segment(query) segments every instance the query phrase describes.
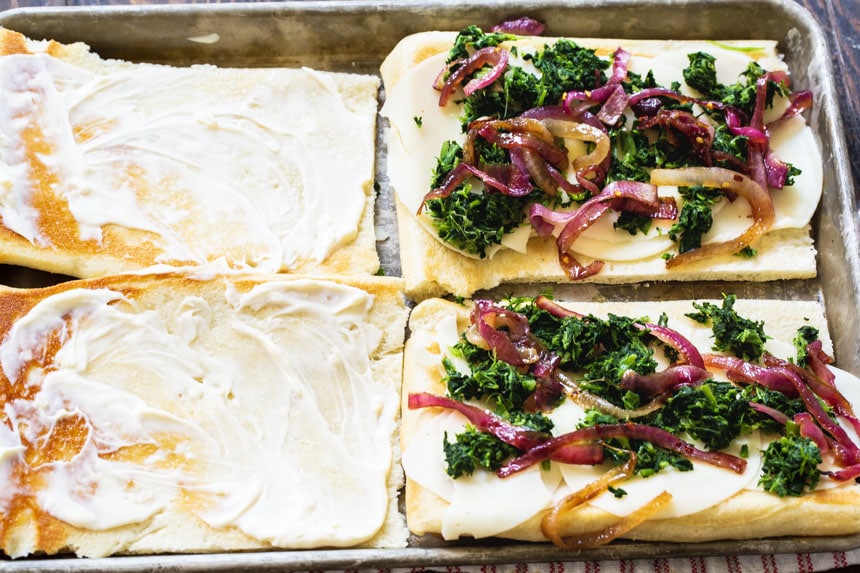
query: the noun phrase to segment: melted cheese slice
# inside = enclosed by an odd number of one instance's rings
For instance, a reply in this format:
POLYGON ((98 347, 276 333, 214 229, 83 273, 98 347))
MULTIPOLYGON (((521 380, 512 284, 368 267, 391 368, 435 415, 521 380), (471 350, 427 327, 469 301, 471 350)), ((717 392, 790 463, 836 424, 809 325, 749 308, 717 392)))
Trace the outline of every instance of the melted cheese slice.
POLYGON ((146 263, 199 264, 225 257, 233 267, 252 268, 262 272, 279 272, 324 262, 335 250, 355 240, 367 204, 373 173, 377 78, 299 69, 228 69, 209 66, 178 67, 105 61, 90 57, 60 59, 42 52, 0 56, 0 159, 0 216, 7 228, 33 244, 47 248, 109 249, 118 228, 130 234, 118 256, 129 257, 132 252, 146 263))
MULTIPOLYGON (((431 87, 437 74, 444 66, 447 52, 423 60, 405 73, 388 92, 381 114, 389 120, 388 167, 389 176, 398 198, 410 212, 416 213, 430 187, 432 175, 442 143, 449 140, 462 144, 465 138, 458 120, 461 108, 453 97, 445 107, 438 106, 438 92, 431 87)), ((776 214, 774 229, 803 227, 808 224, 820 200, 823 177, 822 159, 812 131, 802 118, 794 118, 772 134, 771 146, 777 156, 803 170, 792 185, 772 192, 776 214)), ((672 222, 654 221, 647 235, 630 235, 627 231, 613 229, 619 214, 611 213, 595 223, 580 236, 571 248, 575 253, 611 261, 632 261, 655 256, 672 250, 674 244, 666 234, 672 222)), ((687 54, 698 49, 715 55, 718 79, 723 83, 734 83, 753 59, 741 52, 721 48, 711 43, 704 42, 687 50, 668 52, 652 58, 639 56, 630 57, 629 70, 641 74, 653 69, 656 81, 664 86, 678 80, 688 95, 696 95, 683 81, 682 70, 689 64, 687 54)), ((751 211, 747 202, 723 200, 714 207, 714 226, 703 238, 703 244, 723 241, 736 237, 750 226, 751 211)), ((524 252, 527 239, 531 234, 529 225, 524 225, 515 233, 505 238, 502 244, 488 249, 488 257, 504 247, 524 252)), ((425 230, 441 242, 429 216, 422 214, 416 218, 425 230)), ((775 55, 760 60, 766 69, 785 69, 784 63, 775 55)), ((787 103, 778 101, 765 115, 768 121, 780 116, 787 103)), ((658 194, 663 197, 676 197, 683 204, 674 187, 659 187, 658 194)), ((483 188, 479 182, 473 182, 473 189, 479 191, 483 188)), ((478 255, 457 251, 474 259, 478 255)), ((449 249, 459 250, 444 242, 449 249)))
POLYGON ((135 524, 143 524, 177 504, 214 530, 238 531, 264 546, 295 547, 349 546, 372 538, 384 523, 390 502, 388 484, 399 401, 397 386, 376 378, 370 358, 379 351, 383 333, 369 321, 374 297, 361 289, 324 281, 300 280, 262 283, 241 291, 224 282, 223 301, 217 304, 190 294, 166 311, 146 307, 114 290, 73 289, 42 300, 15 324, 0 347, 4 375, 18 391, 4 399, 4 416, 10 423, 0 425, 0 526, 18 514, 12 511, 23 499, 45 514, 77 527, 98 531, 135 524), (229 318, 219 317, 228 308, 229 318))
MULTIPOLYGON (((479 469, 473 475, 453 479, 444 471, 447 466, 442 447, 444 436, 450 441, 466 427, 467 419, 455 411, 434 412, 422 409, 418 411, 415 424, 418 428, 403 453, 403 467, 409 478, 449 503, 443 515, 443 535, 447 540, 469 535, 488 537, 501 534, 546 509, 569 493, 576 491, 599 478, 609 467, 551 463, 549 471, 541 470, 538 465, 504 479, 479 469)), ((656 518, 678 517, 693 514, 716 505, 742 490, 756 489, 762 467, 762 452, 772 438, 757 431, 737 438, 725 451, 739 456, 743 447, 747 452, 747 467, 742 474, 694 460, 693 471, 683 472, 669 468, 647 478, 637 476, 615 485, 628 493, 618 499, 607 491, 590 501, 590 505, 617 516, 626 516, 665 490, 672 494, 672 500, 658 512, 656 518)), ((455 357, 448 349, 459 341, 454 316, 445 316, 430 330, 421 330, 416 334, 426 337, 414 356, 423 364, 438 364, 442 356, 455 357)), ((585 415, 584 409, 569 400, 548 414, 554 425, 553 434, 558 435, 574 430, 585 415)), ((690 320, 670 322, 671 327, 704 352, 714 344, 710 328, 690 320)), ((852 404, 860 404, 860 378, 835 368, 837 387, 852 404)), ((785 360, 794 355, 794 345, 770 338, 766 343, 765 350, 785 360)), ((844 419, 842 425, 860 447, 860 438, 844 419)), ((818 489, 838 487, 837 483, 822 477, 818 489)), ((469 373, 468 365, 459 361, 454 366, 462 373, 469 373)), ((659 352, 654 355, 662 368, 667 365, 659 352)), ((826 459, 822 469, 829 467, 826 459)))

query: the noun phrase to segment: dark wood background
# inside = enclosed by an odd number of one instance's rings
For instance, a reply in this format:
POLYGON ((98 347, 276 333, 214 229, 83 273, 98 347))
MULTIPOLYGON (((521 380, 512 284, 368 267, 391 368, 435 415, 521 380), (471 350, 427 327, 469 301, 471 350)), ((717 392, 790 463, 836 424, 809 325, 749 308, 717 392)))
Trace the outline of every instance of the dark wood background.
MULTIPOLYGON (((795 0, 813 14, 826 32, 833 53, 832 58, 836 79, 837 94, 840 99, 844 132, 852 168, 855 192, 860 208, 860 0, 795 0)), ((121 4, 183 3, 187 2, 204 3, 218 3, 222 0, 0 0, 0 10, 18 7, 47 6, 67 6, 121 4)))

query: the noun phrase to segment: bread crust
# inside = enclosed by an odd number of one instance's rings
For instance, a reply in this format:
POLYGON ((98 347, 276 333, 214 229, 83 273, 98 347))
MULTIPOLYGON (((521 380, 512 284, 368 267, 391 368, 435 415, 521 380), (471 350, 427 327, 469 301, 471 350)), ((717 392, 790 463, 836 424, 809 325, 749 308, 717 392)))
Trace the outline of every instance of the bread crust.
MULTIPOLYGON (((397 200, 397 215, 402 270, 408 294, 417 300, 449 294, 466 298, 478 291, 509 283, 567 283, 571 280, 560 267, 555 241, 531 237, 524 253, 505 248, 485 259, 470 258, 446 246, 419 221, 415 213, 397 200)), ((661 254, 631 261, 608 261, 600 272, 578 282, 606 284, 628 284, 646 281, 700 281, 704 280, 763 281, 812 278, 816 276, 816 252, 809 224, 799 228, 773 230, 762 237, 755 243, 756 257, 746 259, 732 255, 717 256, 668 270, 661 254)), ((422 61, 448 51, 457 33, 435 31, 414 34, 402 39, 385 59, 380 69, 386 91, 390 92, 409 71, 422 61)), ((599 55, 608 56, 620 45, 633 55, 652 56, 678 49, 704 50, 713 45, 703 41, 639 40, 572 38, 579 45, 596 50, 599 55)), ((751 41, 730 41, 723 44, 759 48, 744 53, 756 59, 766 60, 769 66, 782 69, 785 63, 774 57, 776 42, 751 41)), ((537 48, 553 42, 556 38, 519 38, 516 43, 537 48)), ((595 259, 579 254, 576 258, 585 266, 595 259)), ((392 138, 392 128, 387 128, 385 138, 392 138)))
MULTIPOLYGON (((846 535, 860 532, 860 485, 854 483, 830 489, 818 490, 799 497, 781 497, 759 490, 744 489, 714 506, 689 515, 645 521, 621 537, 629 539, 655 541, 696 542, 790 536, 846 535)), ((446 395, 440 351, 434 340, 434 333, 441 319, 454 316, 461 332, 468 326, 471 306, 433 298, 420 302, 410 316, 410 334, 404 353, 401 448, 405 452, 424 426, 442 411, 430 408, 411 411, 407 406, 408 394, 425 392, 446 395)), ((821 308, 815 301, 766 301, 738 300, 735 307, 739 314, 757 320, 765 319, 767 333, 777 339, 791 338, 799 322, 819 328, 826 348, 830 345, 821 308)), ((412 533, 442 535, 448 502, 410 477, 407 468, 406 491, 405 495, 407 523, 412 533)), ((569 307, 581 312, 602 315, 607 312, 623 316, 652 316, 667 308, 671 318, 682 308, 691 308, 687 301, 640 303, 571 303, 569 307)), ((618 517, 602 509, 587 504, 562 516, 560 526, 561 536, 581 535, 599 531, 617 522, 618 517)), ((503 538, 535 542, 547 540, 541 531, 541 520, 550 511, 548 506, 525 521, 493 536, 503 538)), ((647 479, 660 479, 660 474, 647 479)))
MULTIPOLYGON (((7 202, 6 223, 0 225, 0 261, 83 279, 138 270, 162 263, 177 266, 204 264, 222 258, 232 267, 250 272, 288 272, 298 274, 374 274, 380 267, 374 226, 375 192, 373 188, 378 76, 282 68, 221 68, 202 64, 182 71, 192 75, 196 94, 177 94, 157 112, 169 115, 173 105, 178 110, 188 96, 200 98, 201 122, 210 121, 211 146, 219 145, 215 136, 245 131, 240 141, 256 140, 260 161, 281 168, 260 168, 251 173, 217 171, 222 162, 212 153, 211 165, 191 154, 197 147, 189 145, 189 156, 177 156, 177 165, 195 165, 191 177, 199 177, 198 189, 189 194, 181 175, 161 172, 145 153, 111 156, 116 166, 112 171, 122 184, 135 187, 135 199, 142 213, 176 208, 181 225, 167 220, 162 226, 128 222, 107 213, 95 239, 86 234, 70 199, 80 186, 97 186, 88 166, 83 176, 66 173, 70 169, 52 167, 64 158, 39 163, 37 143, 25 137, 9 142, 11 152, 0 155, 9 172, 30 170, 26 191, 36 198, 7 202), (288 96, 304 88, 310 99, 322 83, 335 92, 344 113, 356 118, 354 126, 342 126, 338 138, 307 121, 301 136, 329 138, 364 162, 338 191, 351 205, 360 202, 364 206, 354 219, 355 228, 345 231, 310 198, 322 196, 318 175, 305 176, 289 165, 297 152, 272 139, 263 120, 250 129, 256 118, 221 127, 217 118, 238 117, 275 102, 266 113, 273 124, 289 114, 279 107, 288 96), (304 248, 294 254, 274 240, 284 229, 315 218, 321 228, 333 228, 345 236, 325 254, 304 248), (223 197, 213 191, 230 180, 235 206, 229 217, 216 208, 223 197), (35 237, 25 236, 8 222, 18 218, 34 218, 35 237), (222 108, 210 112, 206 105, 216 100, 222 108), (222 174, 216 182, 196 174, 222 174), (291 201, 304 211, 282 205, 277 201, 291 201), (275 262, 277 249, 285 250, 284 260, 275 262), (291 153, 289 157, 270 158, 272 153, 291 153), (11 153, 12 145, 24 151, 11 153), (315 213, 303 212, 316 205, 315 213), (284 149, 272 151, 277 144, 284 149)), ((170 66, 100 58, 84 43, 62 44, 55 41, 35 41, 11 30, 0 28, 0 57, 43 55, 92 74, 108 73, 133 77, 138 73, 181 70, 170 66)), ((121 140, 123 116, 110 117, 111 110, 93 126, 85 116, 76 124, 69 115, 68 131, 75 136, 74 149, 64 149, 65 156, 81 154, 89 139, 117 126, 121 140)), ((55 134, 64 129, 50 124, 45 146, 72 145, 55 134)), ((148 117, 147 129, 157 130, 160 117, 148 117)), ((0 96, 14 98, 14 87, 4 86, 0 96)), ((42 129, 36 118, 28 119, 36 131, 42 129)), ((241 151, 235 137, 232 142, 237 159, 241 151)), ((12 190, 12 180, 0 178, 0 183, 12 190)), ((128 115, 151 113, 129 108, 128 115)), ((175 127, 168 125, 160 136, 169 135, 175 127)), ((116 205, 125 202, 117 189, 116 205)), ((297 161, 311 164, 312 156, 297 161)))
MULTIPOLYGON (((207 322, 196 342, 214 357, 242 347, 251 352, 257 347, 239 341, 232 322, 236 317, 235 298, 261 289, 303 289, 341 285, 370 294, 373 306, 368 309, 368 325, 378 330, 380 339, 366 350, 370 378, 394 398, 386 411, 364 413, 382 424, 393 424, 389 437, 391 458, 384 486, 387 491, 387 508, 377 530, 366 539, 345 546, 387 548, 406 546, 407 533, 403 517, 398 508, 398 493, 403 483, 397 440, 399 391, 402 372, 402 353, 407 314, 401 279, 385 277, 318 278, 302 275, 209 275, 180 272, 158 274, 131 274, 68 282, 42 289, 0 288, 0 306, 3 310, 0 326, 3 341, 14 327, 44 300, 80 289, 98 292, 106 290, 121 293, 134 314, 155 313, 167 322, 181 316, 189 303, 202 306, 207 322)), ((4 477, 4 467, 14 469, 0 496, 0 550, 13 557, 35 554, 73 553, 90 557, 120 554, 139 554, 236 551, 305 547, 300 540, 286 542, 256 537, 234 524, 216 525, 200 517, 208 502, 193 489, 178 488, 175 499, 160 510, 139 521, 107 529, 78 526, 63 521, 37 503, 39 466, 34 463, 28 471, 21 463, 47 455, 59 460, 74 453, 81 445, 72 438, 50 452, 29 446, 18 463, 0 456, 0 478, 4 477), (32 492, 24 484, 35 484, 32 492)), ((140 396, 156 411, 162 400, 170 401, 170 391, 163 395, 151 381, 143 380, 138 387, 117 378, 112 382, 140 396)), ((33 397, 0 373, 0 414, 6 405, 33 397)), ((307 383, 322 388, 332 385, 335 376, 320 363, 316 377, 307 383)), ((255 318, 274 317, 285 308, 272 303, 254 309, 255 318)), ((287 416, 287 404, 271 404, 266 407, 287 416)), ((115 341, 118 354, 130 349, 122 339, 115 341)), ((247 424, 260 424, 259 420, 248 417, 247 424)), ((257 440, 265 440, 262 425, 257 440)), ((12 423, 3 414, 0 424, 12 423)), ((184 463, 194 467, 193 456, 184 463)), ((289 355, 289 345, 279 351, 289 355)), ((243 399, 239 388, 235 399, 243 399)))

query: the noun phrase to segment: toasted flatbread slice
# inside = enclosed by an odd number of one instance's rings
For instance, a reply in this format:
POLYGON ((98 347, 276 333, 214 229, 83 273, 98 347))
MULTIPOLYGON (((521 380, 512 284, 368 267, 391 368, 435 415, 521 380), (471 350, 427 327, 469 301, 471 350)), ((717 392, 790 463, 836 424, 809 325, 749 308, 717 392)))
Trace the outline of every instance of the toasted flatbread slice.
MULTIPOLYGON (((598 478, 609 468, 551 462, 548 467, 533 466, 503 479, 480 468, 455 480, 447 475, 443 439, 453 443, 455 435, 463 431, 467 418, 450 409, 430 407, 409 409, 410 393, 446 394, 442 358, 448 356, 461 373, 456 356, 447 350, 470 325, 471 303, 462 305, 439 299, 428 299, 418 304, 410 316, 410 333, 405 352, 401 445, 406 476, 405 507, 408 526, 413 533, 439 535, 446 539, 495 537, 546 542, 540 523, 556 502, 598 478)), ((635 478, 612 484, 627 493, 618 499, 608 491, 560 518, 560 531, 563 536, 584 535, 609 527, 665 490, 674 496, 666 508, 622 536, 631 539, 686 542, 790 536, 843 535, 860 532, 860 486, 853 480, 836 483, 822 476, 817 489, 797 497, 772 495, 756 485, 761 467, 761 451, 772 436, 762 433, 743 438, 748 448, 747 467, 742 474, 694 461, 694 469, 688 473, 667 469, 647 478, 635 478)), ((791 341, 800 325, 817 327, 825 349, 830 347, 824 318, 818 302, 761 300, 738 300, 734 307, 742 317, 764 322, 765 332, 773 338, 764 349, 781 354, 793 352, 791 341)), ((665 311, 669 325, 707 353, 713 341, 709 329, 683 316, 695 310, 688 301, 613 303, 573 302, 561 304, 583 315, 649 317, 653 322, 665 311)), ((549 415, 556 425, 553 436, 572 430, 584 412, 568 400, 549 415)), ((837 386, 856 408, 860 400, 860 379, 847 372, 838 372, 837 386)), ((742 453, 741 443, 736 441, 727 451, 742 453)), ((846 429, 859 446, 860 440, 854 430, 846 429)), ((725 376, 713 371, 716 378, 725 380, 725 376)), ((481 402, 466 401, 481 406, 481 402)))
POLYGON ((374 230, 374 144, 379 81, 376 76, 297 69, 220 68, 209 65, 178 67, 102 59, 82 43, 65 45, 52 41, 34 41, 10 30, 0 28, 0 128, 4 135, 0 144, 0 261, 85 278, 136 270, 158 264, 186 267, 223 259, 233 268, 263 273, 372 274, 379 269, 374 230))
POLYGON ((44 289, 0 289, 3 318, 0 348, 3 370, 0 380, 0 549, 11 557, 72 552, 80 556, 334 547, 403 547, 408 533, 396 502, 402 481, 397 440, 403 339, 407 315, 400 278, 317 279, 299 275, 249 275, 137 274, 70 282, 44 289))
MULTIPOLYGON (((443 69, 456 32, 428 32, 407 36, 392 50, 380 68, 387 99, 381 113, 386 119, 387 167, 390 183, 396 194, 402 270, 409 294, 417 299, 449 293, 464 296, 505 283, 570 282, 569 277, 561 267, 555 237, 540 238, 525 225, 503 241, 503 247, 491 246, 484 255, 466 252, 443 242, 425 208, 418 216, 424 196, 429 192, 443 141, 463 142, 465 136, 460 125, 462 92, 459 88, 444 107, 439 106, 439 92, 432 87, 436 76, 443 69)), ((815 137, 802 118, 797 117, 783 126, 785 137, 772 140, 781 157, 803 170, 795 184, 773 193, 777 218, 772 230, 752 244, 757 254, 751 258, 723 254, 667 270, 665 255, 678 250, 668 235, 669 224, 653 224, 647 237, 612 228, 618 214, 610 214, 588 228, 569 249, 583 267, 598 259, 606 263, 601 271, 581 281, 622 284, 653 280, 739 280, 762 281, 789 278, 810 278, 816 275, 816 253, 808 224, 818 204, 822 185, 821 159, 815 137)), ((576 44, 594 50, 599 57, 609 58, 619 46, 631 54, 630 69, 642 75, 652 68, 659 83, 665 84, 679 78, 689 53, 703 51, 716 56, 718 78, 726 83, 738 81, 737 76, 752 61, 769 70, 787 70, 772 41, 709 42, 572 38, 576 44)), ((730 204, 725 200, 715 208, 714 229, 702 239, 704 244, 736 237, 751 223, 748 204, 741 199, 730 204)), ((502 46, 516 45, 520 53, 516 64, 525 67, 521 55, 556 43, 557 38, 523 37, 502 46)), ((661 186, 659 194, 666 197, 677 192, 661 186)), ((482 183, 470 179, 473 189, 482 183)))

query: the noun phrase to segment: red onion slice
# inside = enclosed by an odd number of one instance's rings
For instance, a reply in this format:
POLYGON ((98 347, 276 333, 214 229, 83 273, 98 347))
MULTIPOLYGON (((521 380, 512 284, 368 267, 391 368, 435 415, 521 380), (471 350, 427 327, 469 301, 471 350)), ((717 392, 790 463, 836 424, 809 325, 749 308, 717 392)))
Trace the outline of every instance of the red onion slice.
POLYGON ((508 33, 518 35, 539 36, 545 31, 546 27, 543 23, 535 19, 528 17, 522 17, 516 19, 503 22, 492 27, 490 31, 495 32, 508 33))
POLYGON ((727 169, 716 167, 690 167, 677 169, 654 169, 651 174, 651 184, 658 185, 693 186, 698 185, 717 188, 734 193, 747 201, 752 211, 753 223, 749 228, 736 238, 723 242, 711 243, 675 256, 668 260, 666 264, 668 268, 674 268, 714 256, 734 254, 751 244, 771 228, 775 219, 774 205, 769 191, 748 177, 727 169))
POLYGON ((701 450, 666 431, 655 427, 632 423, 624 423, 593 426, 577 430, 549 439, 503 465, 496 473, 501 477, 506 477, 551 457, 553 451, 560 447, 578 443, 599 441, 623 437, 648 441, 658 446, 675 452, 686 457, 728 469, 739 474, 744 473, 747 462, 742 458, 721 452, 712 452, 701 450))
MULTIPOLYGON (((460 64, 448 77, 440 89, 439 107, 445 107, 457 88, 470 75, 486 65, 492 65, 491 69, 487 74, 469 81, 464 87, 464 92, 467 96, 493 83, 506 69, 509 57, 507 50, 499 47, 489 47, 478 50, 465 61, 459 61, 449 64, 448 69, 454 65, 460 64)), ((434 87, 438 88, 441 78, 437 77, 434 87)))
POLYGON ((408 408, 417 409, 429 407, 438 407, 456 410, 462 414, 480 431, 489 433, 506 443, 522 450, 528 450, 542 443, 547 439, 547 435, 532 429, 514 426, 503 419, 490 412, 450 398, 429 393, 411 393, 408 397, 408 408))

